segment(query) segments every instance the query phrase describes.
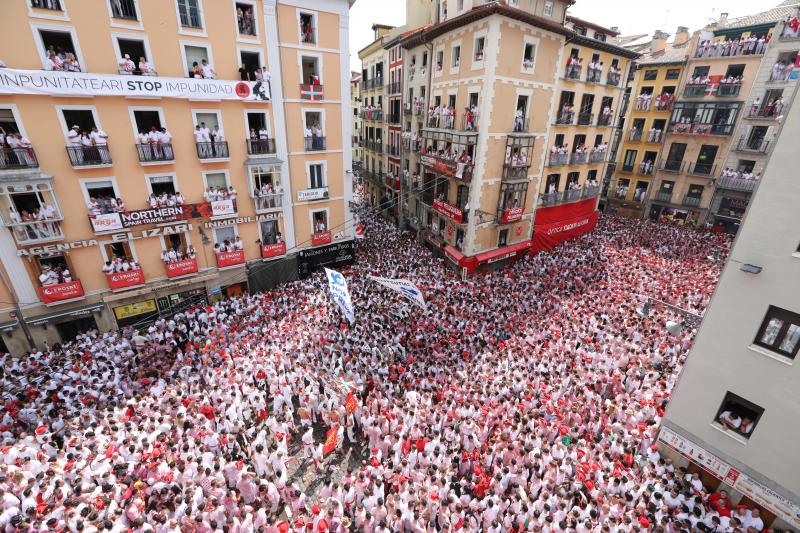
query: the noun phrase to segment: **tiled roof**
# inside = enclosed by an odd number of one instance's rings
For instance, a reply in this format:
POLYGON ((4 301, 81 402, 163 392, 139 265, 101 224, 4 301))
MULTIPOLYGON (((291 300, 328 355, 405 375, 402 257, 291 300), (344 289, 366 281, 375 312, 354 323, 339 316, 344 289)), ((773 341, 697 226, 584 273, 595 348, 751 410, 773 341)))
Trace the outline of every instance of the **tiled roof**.
POLYGON ((711 29, 718 31, 733 29, 745 28, 751 26, 759 26, 767 24, 776 23, 789 17, 795 13, 800 5, 800 0, 786 0, 775 7, 765 11, 751 15, 729 19, 721 28, 716 24, 712 25, 711 29))
POLYGON ((637 64, 642 65, 650 65, 676 63, 680 63, 685 61, 689 52, 689 41, 676 46, 670 43, 667 44, 664 50, 653 53, 645 51, 641 57, 637 60, 637 64))

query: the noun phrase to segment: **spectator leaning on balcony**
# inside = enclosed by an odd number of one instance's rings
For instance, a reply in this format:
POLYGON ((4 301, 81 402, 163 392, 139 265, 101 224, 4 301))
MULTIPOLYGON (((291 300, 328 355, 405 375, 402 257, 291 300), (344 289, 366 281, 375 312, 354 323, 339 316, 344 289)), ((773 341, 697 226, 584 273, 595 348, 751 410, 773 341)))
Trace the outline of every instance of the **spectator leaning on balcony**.
POLYGON ((45 69, 52 71, 64 71, 64 63, 62 59, 56 54, 54 50, 48 50, 45 69))
POLYGON ((206 59, 202 59, 200 68, 202 77, 206 79, 216 79, 216 74, 214 70, 211 66, 206 59))
POLYGON ((132 75, 136 69, 135 63, 131 60, 129 54, 124 54, 123 58, 120 60, 119 67, 120 73, 126 75, 132 75))
POLYGON ((154 75, 155 73, 151 65, 146 61, 145 57, 140 56, 139 61, 139 70, 141 74, 146 76, 150 75, 154 75))

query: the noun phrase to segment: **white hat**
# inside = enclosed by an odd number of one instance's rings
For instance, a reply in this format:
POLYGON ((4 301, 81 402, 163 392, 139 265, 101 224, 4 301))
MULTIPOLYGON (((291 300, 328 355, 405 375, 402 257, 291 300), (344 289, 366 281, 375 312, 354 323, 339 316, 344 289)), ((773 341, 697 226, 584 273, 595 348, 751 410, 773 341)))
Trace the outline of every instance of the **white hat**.
POLYGON ((73 129, 79 129, 81 128, 77 125, 73 125, 72 128, 73 129))
POLYGON ((124 54, 124 59, 130 59, 130 58, 129 54, 124 54))

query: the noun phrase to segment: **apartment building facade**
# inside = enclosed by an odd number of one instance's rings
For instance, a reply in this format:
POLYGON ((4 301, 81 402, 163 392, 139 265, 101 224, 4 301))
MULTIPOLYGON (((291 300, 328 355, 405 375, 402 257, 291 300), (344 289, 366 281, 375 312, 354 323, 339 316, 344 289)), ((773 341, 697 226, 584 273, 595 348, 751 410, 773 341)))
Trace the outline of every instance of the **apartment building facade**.
POLYGON ((795 422, 800 403, 796 393, 798 380, 797 354, 800 348, 800 226, 800 185, 796 179, 797 139, 800 134, 800 107, 795 106, 788 113, 768 166, 752 199, 714 296, 708 308, 666 410, 657 444, 662 452, 692 473, 697 473, 705 486, 712 491, 727 491, 734 506, 741 504, 759 508, 765 527, 795 531, 800 528, 800 462, 793 442, 800 438, 800 427, 795 422))
POLYGON ((785 2, 777 7, 755 16, 730 21, 723 26, 726 31, 733 31, 741 26, 752 25, 755 21, 763 25, 774 24, 773 37, 762 59, 748 98, 745 103, 741 119, 733 136, 731 147, 721 166, 710 208, 709 222, 715 227, 730 233, 737 231, 750 199, 758 184, 782 129, 782 120, 795 100, 798 84, 797 71, 800 42, 797 31, 787 23, 793 17, 797 17, 800 2, 785 2))
POLYGON ((593 210, 604 178, 615 138, 627 80, 633 59, 639 55, 612 43, 618 32, 567 15, 567 25, 575 34, 565 46, 558 85, 558 100, 555 118, 549 129, 547 168, 539 186, 538 207, 544 217, 559 210, 561 205, 581 201, 593 210))
POLYGON ((362 126, 362 119, 360 114, 360 110, 362 98, 361 91, 361 76, 360 72, 351 72, 350 85, 351 90, 352 124, 352 132, 353 132, 351 145, 352 149, 352 155, 354 168, 360 168, 363 161, 363 149, 361 140, 362 126))
POLYGON ((687 28, 679 27, 671 43, 667 42, 669 36, 664 32, 656 31, 646 50, 635 63, 630 89, 627 109, 617 162, 606 196, 606 211, 633 218, 642 218, 652 184, 669 118, 685 68, 689 53, 690 35, 687 28))
POLYGON ((723 168, 729 151, 734 145, 734 135, 746 110, 744 105, 760 69, 769 42, 775 38, 773 24, 744 25, 728 28, 708 29, 697 32, 693 38, 685 73, 672 107, 648 202, 649 219, 696 225, 704 224, 709 216, 716 181, 723 168), (751 38, 757 41, 752 47, 738 44, 751 38))
POLYGON ((344 170, 351 168, 351 120, 343 114, 349 100, 348 1, 310 2, 176 0, 163 3, 60 0, 46 3, 16 2, 8 7, 0 24, 2 49, 14 50, 0 81, 0 124, 7 133, 18 132, 25 142, 6 143, 0 168, 0 207, 4 228, 0 233, 4 302, 19 302, 20 311, 6 303, 2 337, 9 351, 19 352, 34 344, 61 342, 90 327, 109 329, 139 323, 217 294, 234 294, 247 290, 251 269, 267 261, 296 261, 295 276, 307 274, 320 258, 346 248, 353 231, 348 201, 353 187, 344 170))

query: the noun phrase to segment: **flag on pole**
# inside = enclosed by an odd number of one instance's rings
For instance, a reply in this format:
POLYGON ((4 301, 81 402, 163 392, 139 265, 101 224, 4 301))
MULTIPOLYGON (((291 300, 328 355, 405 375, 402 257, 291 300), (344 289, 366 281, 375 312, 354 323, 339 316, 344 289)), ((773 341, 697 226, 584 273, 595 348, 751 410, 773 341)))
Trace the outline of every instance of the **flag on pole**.
POLYGON ((358 403, 355 397, 352 393, 349 393, 346 398, 345 402, 346 414, 350 414, 354 412, 358 406, 358 403))
POLYGON ((326 438, 323 449, 323 455, 326 455, 335 450, 337 443, 337 438, 338 426, 334 425, 327 431, 326 438))
POLYGON ((399 293, 403 296, 420 306, 422 309, 426 309, 426 304, 423 296, 421 292, 413 282, 402 279, 393 279, 371 276, 369 278, 378 283, 399 293))
POLYGON ((355 320, 354 311, 346 280, 340 272, 325 268, 326 275, 328 279, 330 291, 333 298, 345 315, 348 321, 352 324, 355 320))

